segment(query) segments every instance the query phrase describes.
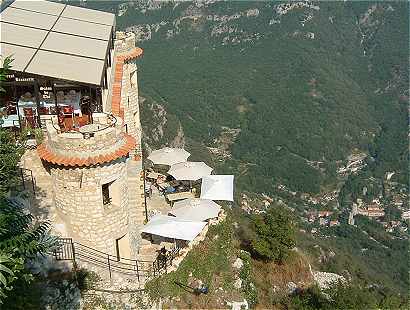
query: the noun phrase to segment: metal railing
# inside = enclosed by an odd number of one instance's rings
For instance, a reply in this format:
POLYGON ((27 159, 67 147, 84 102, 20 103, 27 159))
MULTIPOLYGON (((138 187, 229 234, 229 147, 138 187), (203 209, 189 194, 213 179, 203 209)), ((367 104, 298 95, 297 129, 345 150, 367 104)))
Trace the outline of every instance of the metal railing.
POLYGON ((59 246, 55 249, 53 254, 56 260, 70 260, 76 265, 80 262, 85 262, 94 265, 94 266, 107 269, 111 280, 113 273, 119 273, 124 275, 135 276, 140 283, 140 277, 144 277, 145 279, 155 277, 165 272, 170 265, 171 267, 174 257, 179 254, 179 249, 176 248, 165 255, 162 259, 157 257, 154 261, 149 261, 120 258, 116 256, 108 254, 90 247, 74 241, 70 238, 59 238, 59 246))
POLYGON ((35 189, 36 185, 35 178, 34 178, 32 170, 24 168, 18 168, 20 173, 21 180, 23 188, 24 189, 28 189, 28 182, 31 182, 31 186, 34 196, 36 195, 36 191, 35 189), (29 180, 26 180, 26 175, 30 176, 29 177, 29 180))

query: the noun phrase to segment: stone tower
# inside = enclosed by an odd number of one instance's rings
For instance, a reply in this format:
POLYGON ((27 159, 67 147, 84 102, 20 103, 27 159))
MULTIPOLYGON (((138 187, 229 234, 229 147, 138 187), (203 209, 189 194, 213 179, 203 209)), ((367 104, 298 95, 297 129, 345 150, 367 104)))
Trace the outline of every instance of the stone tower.
MULTIPOLYGON (((124 132, 122 119, 103 113, 94 113, 94 123, 82 127, 82 132, 75 133, 71 132, 65 133, 59 132, 53 121, 47 123, 47 137, 44 143, 38 147, 38 152, 52 179, 55 208, 58 217, 64 223, 67 234, 75 240, 109 254, 116 255, 118 251, 115 244, 128 234, 129 208, 127 173, 127 162, 136 145, 135 139, 124 132)), ((130 249, 120 249, 125 253, 130 252, 130 249)))
POLYGON ((145 218, 143 199, 143 187, 141 153, 141 131, 139 115, 137 74, 135 59, 142 55, 142 49, 135 47, 135 35, 121 32, 117 33, 108 97, 102 113, 92 113, 93 124, 84 125, 76 131, 64 132, 60 130, 57 115, 43 120, 45 125, 45 141, 36 149, 50 180, 51 188, 44 188, 44 192, 52 189, 53 197, 54 223, 64 227, 64 237, 70 237, 75 241, 108 254, 124 258, 137 258, 141 244, 140 230, 145 218))

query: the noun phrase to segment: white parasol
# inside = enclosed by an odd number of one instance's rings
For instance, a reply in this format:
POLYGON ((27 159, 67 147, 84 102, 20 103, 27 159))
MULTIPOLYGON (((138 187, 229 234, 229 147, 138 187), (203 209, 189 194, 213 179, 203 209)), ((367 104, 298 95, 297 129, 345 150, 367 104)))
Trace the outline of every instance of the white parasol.
POLYGON ((233 183, 234 175, 210 175, 202 178, 201 190, 201 194, 200 198, 204 199, 219 200, 233 201, 233 183))
POLYGON ((206 224, 205 222, 193 221, 189 221, 170 216, 160 215, 155 215, 143 228, 141 231, 145 233, 156 235, 169 238, 192 241, 200 233, 206 224))
POLYGON ((202 178, 203 176, 210 175, 213 169, 207 165, 203 162, 183 162, 172 165, 168 173, 173 176, 176 180, 180 180, 195 181, 202 178))
POLYGON ((182 162, 185 162, 190 155, 190 153, 185 150, 181 148, 172 148, 166 147, 161 149, 153 151, 147 158, 155 164, 162 165, 171 165, 182 162))
POLYGON ((182 219, 194 221, 205 221, 205 220, 218 217, 221 208, 218 204, 211 200, 195 198, 191 198, 176 202, 175 202, 172 209, 169 213, 175 216, 179 219, 182 219))

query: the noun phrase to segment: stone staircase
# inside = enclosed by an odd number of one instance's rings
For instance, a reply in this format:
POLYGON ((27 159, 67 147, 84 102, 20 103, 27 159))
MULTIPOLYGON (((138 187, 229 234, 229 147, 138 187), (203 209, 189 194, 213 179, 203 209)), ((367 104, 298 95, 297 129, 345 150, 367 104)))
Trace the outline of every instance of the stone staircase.
POLYGON ((27 183, 26 189, 30 194, 30 212, 41 220, 49 219, 54 221, 56 216, 55 207, 53 202, 52 183, 52 178, 42 164, 41 160, 37 154, 36 150, 26 150, 20 161, 20 167, 28 170, 23 170, 25 175, 25 179, 30 181, 28 185, 27 183), (28 171, 31 171, 33 176, 35 193, 32 188, 31 176, 28 171))

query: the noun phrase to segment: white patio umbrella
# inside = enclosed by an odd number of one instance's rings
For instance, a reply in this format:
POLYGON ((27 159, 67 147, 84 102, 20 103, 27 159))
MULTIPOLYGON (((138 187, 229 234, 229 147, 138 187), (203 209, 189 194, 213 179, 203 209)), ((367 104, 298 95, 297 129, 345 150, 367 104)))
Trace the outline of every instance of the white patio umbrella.
POLYGON ((187 159, 190 155, 190 153, 185 150, 181 148, 172 148, 166 147, 161 149, 153 151, 147 158, 155 164, 162 165, 171 165, 182 162, 186 162, 187 159))
POLYGON ((212 218, 218 217, 221 208, 218 204, 211 200, 195 198, 190 198, 175 203, 172 209, 169 213, 175 216, 179 219, 189 220, 194 221, 205 221, 212 218))
POLYGON ((189 221, 170 216, 160 215, 156 215, 145 225, 141 231, 145 233, 156 235, 169 238, 192 241, 200 233, 206 224, 205 222, 193 221, 189 221))
POLYGON ((201 190, 201 194, 200 198, 204 199, 219 200, 233 201, 233 183, 234 175, 210 175, 202 178, 201 190))
POLYGON ((195 181, 202 178, 203 176, 210 175, 213 169, 207 165, 203 162, 183 162, 172 165, 168 173, 173 176, 176 180, 180 180, 195 181))

